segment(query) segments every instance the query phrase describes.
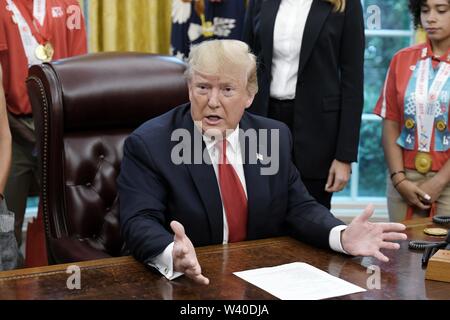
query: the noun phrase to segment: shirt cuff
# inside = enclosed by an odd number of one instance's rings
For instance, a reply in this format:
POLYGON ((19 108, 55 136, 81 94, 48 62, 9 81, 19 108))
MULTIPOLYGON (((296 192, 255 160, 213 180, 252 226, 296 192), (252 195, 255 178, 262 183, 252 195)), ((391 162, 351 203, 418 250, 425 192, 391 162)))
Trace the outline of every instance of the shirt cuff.
POLYGON ((331 249, 337 252, 348 254, 343 248, 342 246, 341 239, 341 233, 348 227, 345 225, 340 225, 331 229, 329 236, 329 242, 331 249))
POLYGON ((174 271, 173 268, 173 254, 172 256, 174 243, 173 241, 172 243, 168 245, 162 253, 151 259, 148 263, 151 266, 155 268, 163 275, 169 280, 173 280, 183 275, 183 273, 174 271))

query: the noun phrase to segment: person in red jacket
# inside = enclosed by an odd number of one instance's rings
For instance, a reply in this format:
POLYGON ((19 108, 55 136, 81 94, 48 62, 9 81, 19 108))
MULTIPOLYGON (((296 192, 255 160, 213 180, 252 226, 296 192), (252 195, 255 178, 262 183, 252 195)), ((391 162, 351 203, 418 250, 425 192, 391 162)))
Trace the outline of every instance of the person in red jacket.
POLYGON ((21 232, 26 206, 26 202, 31 186, 38 181, 34 126, 32 111, 26 88, 26 81, 29 66, 77 55, 85 54, 87 50, 86 33, 82 11, 77 0, 0 0, 0 61, 3 73, 3 85, 6 101, 7 113, 12 136, 12 155, 11 170, 4 192, 5 198, 8 202, 9 209, 15 213, 15 233, 19 246, 22 240, 21 232))
POLYGON ((383 118, 383 146, 390 177, 387 182, 388 213, 391 221, 396 221, 436 214, 440 215, 448 214, 450 207, 450 133, 449 129, 450 89, 450 0, 409 0, 409 6, 416 27, 423 27, 427 36, 427 42, 402 49, 396 53, 390 64, 385 83, 374 112, 383 118))

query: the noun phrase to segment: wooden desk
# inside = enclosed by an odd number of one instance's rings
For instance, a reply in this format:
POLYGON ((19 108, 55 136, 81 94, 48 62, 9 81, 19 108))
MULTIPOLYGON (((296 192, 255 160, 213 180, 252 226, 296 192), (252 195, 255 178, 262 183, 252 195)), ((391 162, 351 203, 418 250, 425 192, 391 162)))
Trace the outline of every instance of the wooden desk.
MULTIPOLYGON (((204 272, 211 282, 209 286, 200 286, 183 277, 171 282, 150 271, 130 257, 123 257, 84 262, 76 264, 81 268, 81 290, 68 290, 65 283, 70 275, 66 273, 67 265, 58 265, 40 268, 18 270, 0 273, 0 299, 195 299, 226 299, 237 300, 246 299, 257 300, 274 299, 275 297, 233 275, 232 272, 299 261, 306 262, 327 272, 367 289, 367 279, 373 274, 367 273, 367 266, 378 265, 381 271, 381 290, 374 289, 361 293, 340 297, 336 299, 450 299, 450 283, 431 281, 423 279, 425 271, 421 267, 421 259, 422 253, 409 250, 407 241, 402 242, 400 251, 387 253, 391 261, 387 263, 381 263, 372 258, 352 258, 324 250, 317 249, 289 238, 275 238, 263 240, 238 243, 229 245, 198 248, 198 256, 204 272)), ((422 231, 429 222, 413 222, 408 229, 409 239, 432 239, 424 235, 422 231)))

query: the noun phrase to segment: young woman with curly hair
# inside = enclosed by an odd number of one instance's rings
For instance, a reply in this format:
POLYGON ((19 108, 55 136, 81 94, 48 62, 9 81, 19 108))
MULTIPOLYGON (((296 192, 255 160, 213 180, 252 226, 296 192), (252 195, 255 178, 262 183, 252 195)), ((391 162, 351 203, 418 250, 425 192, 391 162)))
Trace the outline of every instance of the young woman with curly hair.
POLYGON ((410 0, 409 6, 416 28, 421 27, 426 33, 427 39, 425 43, 402 49, 392 59, 383 90, 378 101, 374 112, 383 118, 383 145, 387 164, 390 172, 387 191, 389 216, 392 221, 400 221, 410 217, 438 214, 448 214, 450 210, 450 133, 449 129, 450 85, 450 0, 410 0))

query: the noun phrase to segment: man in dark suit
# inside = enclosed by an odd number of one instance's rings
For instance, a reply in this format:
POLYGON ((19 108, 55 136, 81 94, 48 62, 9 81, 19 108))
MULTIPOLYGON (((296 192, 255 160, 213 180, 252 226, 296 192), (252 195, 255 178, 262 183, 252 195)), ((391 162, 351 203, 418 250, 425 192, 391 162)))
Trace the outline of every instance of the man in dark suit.
POLYGON ((380 249, 398 249, 400 245, 388 241, 407 238, 401 231, 405 228, 403 224, 374 224, 367 222, 374 209, 369 207, 347 227, 308 194, 291 159, 292 141, 288 127, 280 122, 247 113, 245 109, 250 106, 257 91, 256 58, 245 43, 234 40, 214 40, 204 42, 192 48, 187 72, 190 102, 144 124, 130 135, 125 144, 121 172, 118 180, 121 230, 127 246, 137 259, 156 268, 170 280, 183 273, 201 283, 208 283, 197 260, 194 247, 207 245, 288 235, 315 245, 354 255, 372 255, 387 262, 380 249))
POLYGON ((292 130, 294 161, 309 192, 320 203, 330 209, 332 193, 342 190, 350 179, 351 163, 357 161, 359 134, 363 104, 363 71, 365 42, 363 16, 360 0, 250 0, 247 12, 243 38, 249 45, 258 58, 258 75, 259 91, 249 111, 259 115, 266 116, 286 123, 292 130))

